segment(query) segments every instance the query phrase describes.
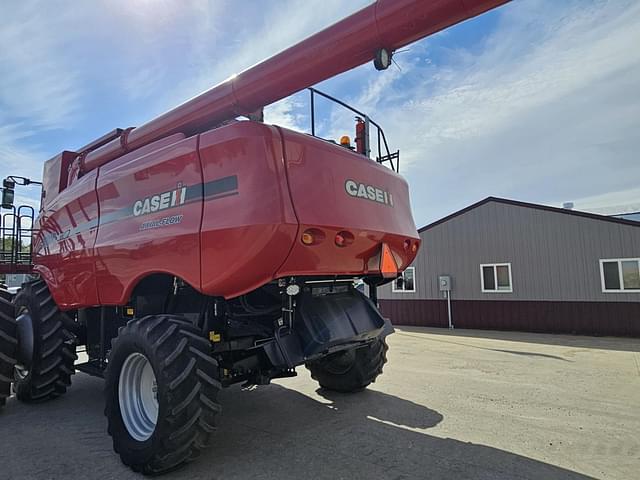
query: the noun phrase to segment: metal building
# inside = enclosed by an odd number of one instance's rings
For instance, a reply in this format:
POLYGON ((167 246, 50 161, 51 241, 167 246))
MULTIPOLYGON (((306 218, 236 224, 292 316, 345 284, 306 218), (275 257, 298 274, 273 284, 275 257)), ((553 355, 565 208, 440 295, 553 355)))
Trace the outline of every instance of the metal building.
POLYGON ((397 280, 378 289, 381 309, 398 325, 448 326, 447 293, 439 283, 439 277, 450 280, 451 316, 454 327, 606 335, 627 335, 640 336, 640 222, 564 209, 490 197, 419 229, 423 246, 413 265, 397 280))

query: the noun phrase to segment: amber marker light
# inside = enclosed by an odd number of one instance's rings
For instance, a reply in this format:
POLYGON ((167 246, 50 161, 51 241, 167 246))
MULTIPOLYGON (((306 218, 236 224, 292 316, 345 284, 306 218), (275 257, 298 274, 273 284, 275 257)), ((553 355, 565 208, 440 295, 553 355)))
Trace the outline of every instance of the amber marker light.
POLYGON ((340 143, 341 145, 346 147, 350 147, 351 145, 350 137, 346 135, 340 138, 340 143))
POLYGON ((311 228, 304 231, 301 237, 301 242, 305 245, 309 246, 316 245, 322 242, 325 238, 325 234, 321 229, 311 228))

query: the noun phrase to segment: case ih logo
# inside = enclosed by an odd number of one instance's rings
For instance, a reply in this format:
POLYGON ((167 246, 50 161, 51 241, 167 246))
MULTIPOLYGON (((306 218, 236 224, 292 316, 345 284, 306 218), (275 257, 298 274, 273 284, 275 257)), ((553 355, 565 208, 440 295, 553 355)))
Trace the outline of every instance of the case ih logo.
POLYGON ((393 198, 392 194, 380 188, 362 183, 350 179, 345 182, 345 191, 351 196, 371 200, 386 205, 393 206, 393 198))
POLYGON ((133 206, 133 212, 134 216, 138 216, 164 210, 181 205, 185 203, 186 193, 187 187, 179 186, 178 188, 170 191, 144 198, 144 199, 136 201, 133 206))

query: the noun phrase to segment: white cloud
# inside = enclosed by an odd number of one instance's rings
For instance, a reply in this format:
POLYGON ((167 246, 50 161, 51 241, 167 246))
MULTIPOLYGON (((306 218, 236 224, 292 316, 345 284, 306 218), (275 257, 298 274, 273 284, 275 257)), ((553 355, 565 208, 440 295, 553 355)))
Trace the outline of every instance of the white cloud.
MULTIPOLYGON (((640 176, 640 166, 635 159, 640 143, 640 98, 636 93, 640 77, 640 50, 631 46, 640 44, 640 4, 628 1, 565 2, 561 4, 547 0, 516 2, 502 9, 496 29, 478 45, 470 49, 445 49, 428 40, 412 46, 409 52, 397 56, 403 71, 393 68, 381 74, 363 67, 327 84, 329 93, 339 93, 345 77, 351 82, 365 87, 348 101, 382 123, 393 148, 400 147, 403 173, 411 183, 416 222, 421 225, 489 195, 494 195, 550 204, 587 197, 603 201, 610 191, 627 197, 627 203, 638 199, 634 186, 640 176), (444 64, 432 59, 446 57, 444 64)), ((299 104, 285 100, 272 107, 271 121, 298 128, 306 123, 297 113, 299 104)), ((352 118, 334 109, 320 127, 326 137, 336 138, 353 130, 352 118)), ((285 26, 282 37, 288 46, 295 35, 285 26)), ((242 58, 249 58, 258 52, 244 50, 242 58)), ((439 44, 446 44, 447 35, 439 35, 439 44)))
POLYGON ((422 75, 421 79, 405 92, 404 101, 390 107, 380 108, 371 114, 383 119, 388 136, 401 148, 404 171, 412 186, 412 199, 417 223, 421 225, 489 195, 496 195, 544 203, 554 203, 616 191, 627 191, 632 196, 640 174, 637 152, 640 148, 640 96, 636 93, 640 79, 640 48, 640 3, 620 1, 566 4, 545 1, 516 2, 505 8, 497 28, 477 52, 461 51, 449 52, 452 59, 446 66, 415 64, 411 75, 422 75))
POLYGON ((174 89, 172 97, 164 102, 165 109, 186 100, 206 90, 229 77, 231 74, 238 73, 302 40, 361 8, 370 2, 366 0, 357 0, 346 5, 342 0, 288 0, 273 4, 271 8, 263 8, 258 16, 252 10, 255 6, 244 5, 239 2, 227 3, 224 12, 211 11, 211 5, 201 6, 198 16, 192 18, 189 43, 195 47, 184 53, 189 56, 189 64, 195 66, 174 89), (235 9, 235 14, 230 15, 229 11, 235 9))
POLYGON ((5 124, 0 126, 0 181, 9 175, 18 175, 37 180, 41 179, 42 164, 43 158, 46 158, 45 154, 39 149, 35 147, 30 147, 27 142, 23 144, 21 140, 27 140, 35 133, 22 124, 5 124))
POLYGON ((68 44, 60 33, 60 29, 69 28, 72 23, 71 13, 60 10, 55 15, 35 2, 19 2, 12 5, 9 18, 5 17, 0 24, 0 60, 0 105, 3 117, 11 117, 19 119, 27 119, 31 128, 56 128, 69 123, 76 112, 82 89, 77 80, 78 75, 73 60, 66 55, 68 44))
POLYGON ((636 187, 620 191, 615 191, 584 198, 579 198, 574 201, 574 207, 578 210, 588 211, 608 215, 612 215, 624 213, 640 212, 640 187, 636 187))
MULTIPOLYGON (((72 30, 76 20, 74 10, 59 9, 53 14, 52 10, 36 2, 25 1, 16 3, 5 9, 6 15, 0 25, 0 115, 0 179, 10 175, 20 175, 40 180, 43 160, 49 157, 51 152, 46 152, 37 136, 46 131, 73 128, 74 122, 78 121, 78 114, 84 90, 73 58, 69 51, 70 38, 60 33, 72 30)), ((28 194, 39 199, 39 193, 28 194)))
MULTIPOLYGON (((413 46, 396 57, 402 68, 377 73, 370 66, 357 69, 324 84, 322 88, 362 109, 382 124, 394 149, 400 147, 403 174, 410 180, 416 221, 421 225, 491 194, 553 205, 573 200, 579 209, 584 198, 591 209, 599 202, 634 203, 638 198, 640 131, 640 48, 640 3, 629 0, 570 1, 520 0, 501 8, 498 23, 486 39, 469 49, 443 47, 456 37, 450 30, 413 46)), ((256 10, 244 2, 194 0, 161 2, 116 0, 112 2, 79 4, 64 9, 51 3, 17 2, 0 25, 0 61, 0 174, 40 171, 43 160, 55 153, 40 134, 62 128, 69 137, 86 123, 103 133, 105 117, 92 115, 99 95, 104 95, 123 126, 140 123, 289 46, 369 3, 365 0, 345 4, 340 0, 288 0, 256 10)), ((297 95, 267 108, 267 121, 306 131, 307 121, 297 95)), ((332 112, 322 127, 334 138, 353 131, 353 117, 332 112)), ((91 139, 75 137, 66 146, 70 149, 91 139)))
POLYGON ((294 95, 268 106, 264 109, 265 119, 265 123, 273 124, 296 131, 308 132, 308 116, 298 112, 305 104, 300 95, 294 95))

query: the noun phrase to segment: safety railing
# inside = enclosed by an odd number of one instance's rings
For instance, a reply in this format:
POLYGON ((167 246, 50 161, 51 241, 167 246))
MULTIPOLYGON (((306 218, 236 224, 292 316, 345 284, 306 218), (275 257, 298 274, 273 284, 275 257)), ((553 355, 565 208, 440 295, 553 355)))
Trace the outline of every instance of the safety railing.
POLYGON ((32 268, 32 243, 31 241, 34 228, 34 224, 35 212, 34 208, 28 205, 22 205, 17 208, 13 206, 10 208, 8 213, 3 213, 0 217, 0 273, 6 274, 17 273, 29 273, 32 268))
POLYGON ((389 163, 390 168, 395 172, 399 172, 399 150, 391 153, 384 131, 381 126, 364 113, 356 109, 347 103, 314 88, 308 88, 310 95, 310 113, 311 135, 317 137, 316 132, 315 106, 316 102, 316 96, 319 96, 339 105, 348 110, 356 114, 358 118, 362 120, 365 124, 364 147, 364 153, 367 157, 371 158, 371 146, 370 142, 371 138, 370 132, 372 125, 376 130, 376 138, 377 154, 375 161, 381 164, 389 163))

